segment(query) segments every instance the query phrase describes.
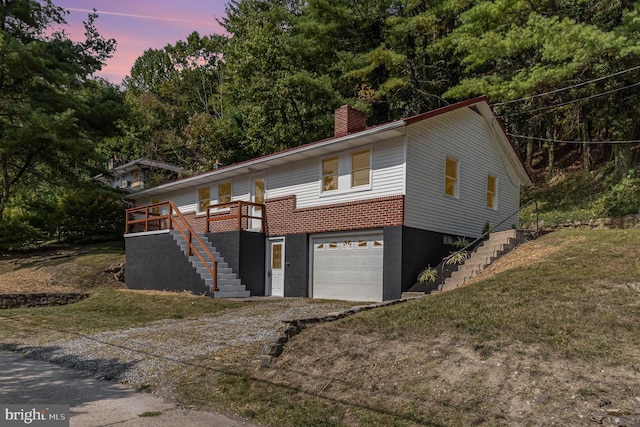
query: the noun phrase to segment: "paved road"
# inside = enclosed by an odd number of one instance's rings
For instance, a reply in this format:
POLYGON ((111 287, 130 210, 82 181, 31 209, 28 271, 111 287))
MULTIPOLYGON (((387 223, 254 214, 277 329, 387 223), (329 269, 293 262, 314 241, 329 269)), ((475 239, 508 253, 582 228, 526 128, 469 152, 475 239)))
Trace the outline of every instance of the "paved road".
POLYGON ((138 426, 145 427, 173 427, 181 425, 192 427, 204 426, 237 427, 258 427, 257 425, 238 419, 233 419, 217 413, 185 410, 179 408, 174 404, 147 393, 139 393, 116 383, 96 379, 79 372, 47 362, 24 358, 18 353, 0 350, 0 403, 9 404, 59 404, 70 405, 70 427, 92 427, 114 425, 126 427, 138 426), (159 412, 162 414, 152 417, 139 417, 146 412, 159 412))

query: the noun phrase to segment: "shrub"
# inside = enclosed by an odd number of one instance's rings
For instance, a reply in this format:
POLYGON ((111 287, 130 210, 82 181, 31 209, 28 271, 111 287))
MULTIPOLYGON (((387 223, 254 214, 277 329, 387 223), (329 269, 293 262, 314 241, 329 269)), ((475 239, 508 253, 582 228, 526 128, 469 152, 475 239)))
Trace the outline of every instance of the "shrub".
POLYGON ((636 214, 640 212, 640 177, 635 176, 635 172, 632 168, 627 175, 617 184, 613 185, 610 192, 604 197, 603 210, 603 216, 617 217, 629 214, 636 214))
POLYGON ((453 252, 448 256, 446 260, 446 264, 449 265, 462 264, 467 259, 469 255, 467 251, 459 251, 457 252, 453 252))
POLYGON ((429 265, 429 266, 421 271, 418 276, 418 282, 422 284, 431 282, 432 284, 436 281, 438 276, 437 269, 433 268, 429 265))

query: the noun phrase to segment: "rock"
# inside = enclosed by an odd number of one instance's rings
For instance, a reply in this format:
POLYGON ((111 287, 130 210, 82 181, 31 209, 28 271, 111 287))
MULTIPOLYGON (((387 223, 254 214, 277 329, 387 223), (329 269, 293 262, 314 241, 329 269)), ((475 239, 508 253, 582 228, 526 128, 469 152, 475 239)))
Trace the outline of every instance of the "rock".
POLYGON ((599 406, 602 407, 608 405, 609 405, 613 402, 610 399, 606 398, 601 398, 600 401, 599 406))
POLYGON ((275 358, 271 356, 266 355, 262 355, 261 357, 260 355, 260 361, 261 367, 265 368, 271 366, 275 360, 275 358))
POLYGON ((283 344, 273 343, 272 344, 268 344, 264 346, 263 346, 261 351, 263 355, 265 355, 277 357, 282 354, 283 350, 283 344))
POLYGON ((541 404, 541 405, 544 404, 551 399, 552 395, 549 393, 543 393, 543 394, 539 396, 536 400, 536 403, 541 404))

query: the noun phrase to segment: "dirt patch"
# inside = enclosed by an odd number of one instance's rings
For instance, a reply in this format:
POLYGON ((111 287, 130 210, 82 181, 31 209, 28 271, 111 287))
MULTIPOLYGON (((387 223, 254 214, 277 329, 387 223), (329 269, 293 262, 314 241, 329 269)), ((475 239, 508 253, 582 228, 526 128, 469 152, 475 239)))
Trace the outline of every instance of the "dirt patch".
POLYGON ((85 290, 97 287, 114 287, 119 288, 124 286, 108 270, 114 265, 124 261, 124 252, 114 244, 104 244, 95 246, 59 248, 44 250, 34 253, 10 255, 4 255, 0 257, 0 293, 38 293, 69 292, 85 290))
POLYGON ((602 422, 611 414, 640 414, 640 393, 637 389, 638 372, 632 367, 605 367, 561 359, 548 360, 534 348, 514 344, 485 356, 482 351, 448 336, 425 342, 390 340, 384 335, 342 335, 338 340, 325 338, 319 326, 301 340, 292 339, 288 349, 272 368, 253 373, 267 381, 292 387, 300 392, 379 412, 384 412, 413 425, 428 425, 433 421, 432 414, 447 425, 533 426, 590 425, 596 418, 602 422))

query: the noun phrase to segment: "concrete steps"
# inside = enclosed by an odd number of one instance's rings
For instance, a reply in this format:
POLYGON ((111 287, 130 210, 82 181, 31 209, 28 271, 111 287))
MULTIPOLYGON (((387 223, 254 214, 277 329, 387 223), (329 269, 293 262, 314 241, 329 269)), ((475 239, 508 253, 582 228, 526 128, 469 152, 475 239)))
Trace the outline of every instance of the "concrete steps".
POLYGON ((458 270, 452 273, 450 277, 446 279, 440 291, 446 291, 454 289, 462 285, 488 266, 494 261, 517 246, 527 241, 525 232, 521 230, 509 230, 490 234, 489 238, 479 245, 464 263, 459 266, 458 270))
MULTIPOLYGON (((238 298, 249 297, 250 293, 241 282, 241 281, 224 260, 220 253, 208 240, 204 234, 198 234, 206 247, 218 261, 217 278, 218 291, 213 292, 213 298, 238 298)), ((213 285, 213 277, 198 255, 193 255, 188 257, 189 262, 204 281, 206 286, 210 289, 213 285)), ((170 233, 184 254, 186 255, 188 251, 188 244, 178 230, 174 230, 170 233)), ((199 244, 195 242, 197 248, 201 249, 199 244)))

